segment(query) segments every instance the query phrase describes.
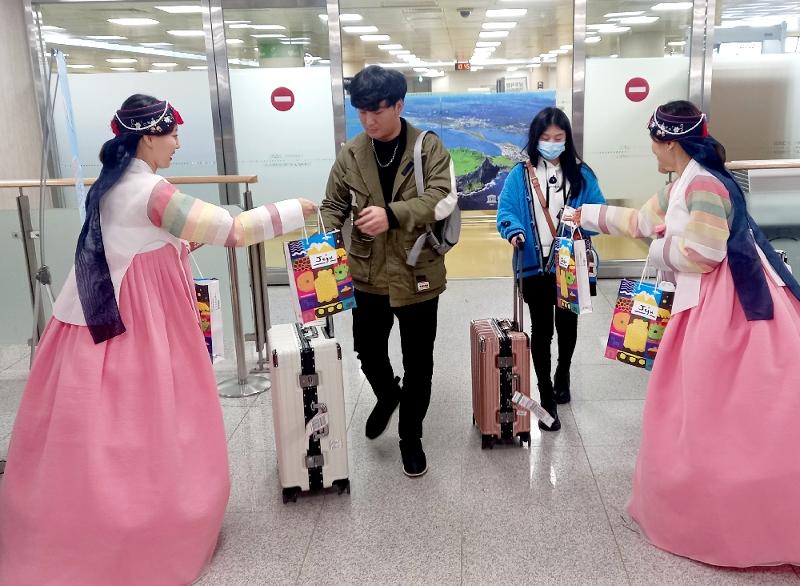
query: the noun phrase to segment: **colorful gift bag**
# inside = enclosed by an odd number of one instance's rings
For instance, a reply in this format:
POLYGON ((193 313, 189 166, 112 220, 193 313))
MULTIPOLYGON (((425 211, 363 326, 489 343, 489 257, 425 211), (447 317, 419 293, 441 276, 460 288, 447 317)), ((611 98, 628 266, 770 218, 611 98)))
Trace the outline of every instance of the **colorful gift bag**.
POLYGON ((353 283, 351 277, 342 235, 340 231, 327 232, 323 231, 310 237, 285 242, 285 253, 290 284, 293 292, 293 302, 296 314, 301 322, 306 324, 356 307, 353 283))
POLYGON ((573 229, 570 235, 557 238, 554 243, 557 307, 567 309, 579 315, 592 312, 589 276, 589 262, 587 253, 586 242, 580 235, 579 231, 573 229))
POLYGON ((219 281, 213 278, 194 278, 198 312, 200 317, 200 327, 205 339, 208 352, 212 362, 224 358, 225 353, 224 348, 222 314, 219 281))
POLYGON ((606 358, 648 370, 652 370, 656 354, 670 317, 674 295, 674 287, 668 283, 662 283, 659 287, 654 283, 623 279, 620 285, 605 353, 606 358))

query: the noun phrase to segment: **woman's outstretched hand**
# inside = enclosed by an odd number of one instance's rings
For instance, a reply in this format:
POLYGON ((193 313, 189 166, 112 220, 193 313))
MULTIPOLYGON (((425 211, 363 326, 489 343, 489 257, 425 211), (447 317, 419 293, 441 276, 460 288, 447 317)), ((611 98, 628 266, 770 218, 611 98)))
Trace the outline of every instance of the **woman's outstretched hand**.
POLYGON ((315 214, 318 208, 317 204, 309 200, 302 198, 297 198, 301 205, 304 217, 307 218, 312 215, 315 214))

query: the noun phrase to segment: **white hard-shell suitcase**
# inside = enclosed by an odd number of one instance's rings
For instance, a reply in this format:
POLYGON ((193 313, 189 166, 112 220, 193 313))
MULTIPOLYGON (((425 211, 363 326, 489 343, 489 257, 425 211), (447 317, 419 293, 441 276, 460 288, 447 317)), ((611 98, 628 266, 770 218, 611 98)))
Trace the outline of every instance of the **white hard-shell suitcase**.
POLYGON ((286 324, 273 326, 267 334, 272 355, 272 403, 279 476, 283 491, 283 502, 295 501, 300 491, 315 491, 333 486, 349 494, 347 435, 340 346, 326 329, 317 325, 286 324))

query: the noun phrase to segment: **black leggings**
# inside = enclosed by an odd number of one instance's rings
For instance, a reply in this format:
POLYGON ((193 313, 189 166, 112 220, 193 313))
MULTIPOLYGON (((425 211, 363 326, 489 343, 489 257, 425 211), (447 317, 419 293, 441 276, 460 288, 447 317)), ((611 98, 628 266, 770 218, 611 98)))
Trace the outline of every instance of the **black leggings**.
POLYGON ((555 408, 556 404, 551 377, 551 360, 550 349, 555 327, 558 334, 558 360, 560 368, 568 371, 576 345, 578 316, 569 310, 555 307, 556 301, 556 282, 554 273, 545 273, 538 275, 524 278, 522 284, 523 298, 529 308, 531 321, 531 351, 539 388, 542 406, 547 409, 555 408))

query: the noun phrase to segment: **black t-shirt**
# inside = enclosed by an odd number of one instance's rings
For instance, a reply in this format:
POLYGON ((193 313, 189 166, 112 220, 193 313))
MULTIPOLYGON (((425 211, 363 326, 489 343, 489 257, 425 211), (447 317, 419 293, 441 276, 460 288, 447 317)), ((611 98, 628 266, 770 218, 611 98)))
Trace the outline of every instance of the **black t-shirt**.
POLYGON ((391 228, 399 227, 399 223, 389 207, 392 200, 394 184, 406 146, 407 138, 407 128, 406 121, 401 118, 401 132, 397 137, 389 141, 384 142, 376 140, 372 141, 381 186, 386 206, 389 223, 391 228))

